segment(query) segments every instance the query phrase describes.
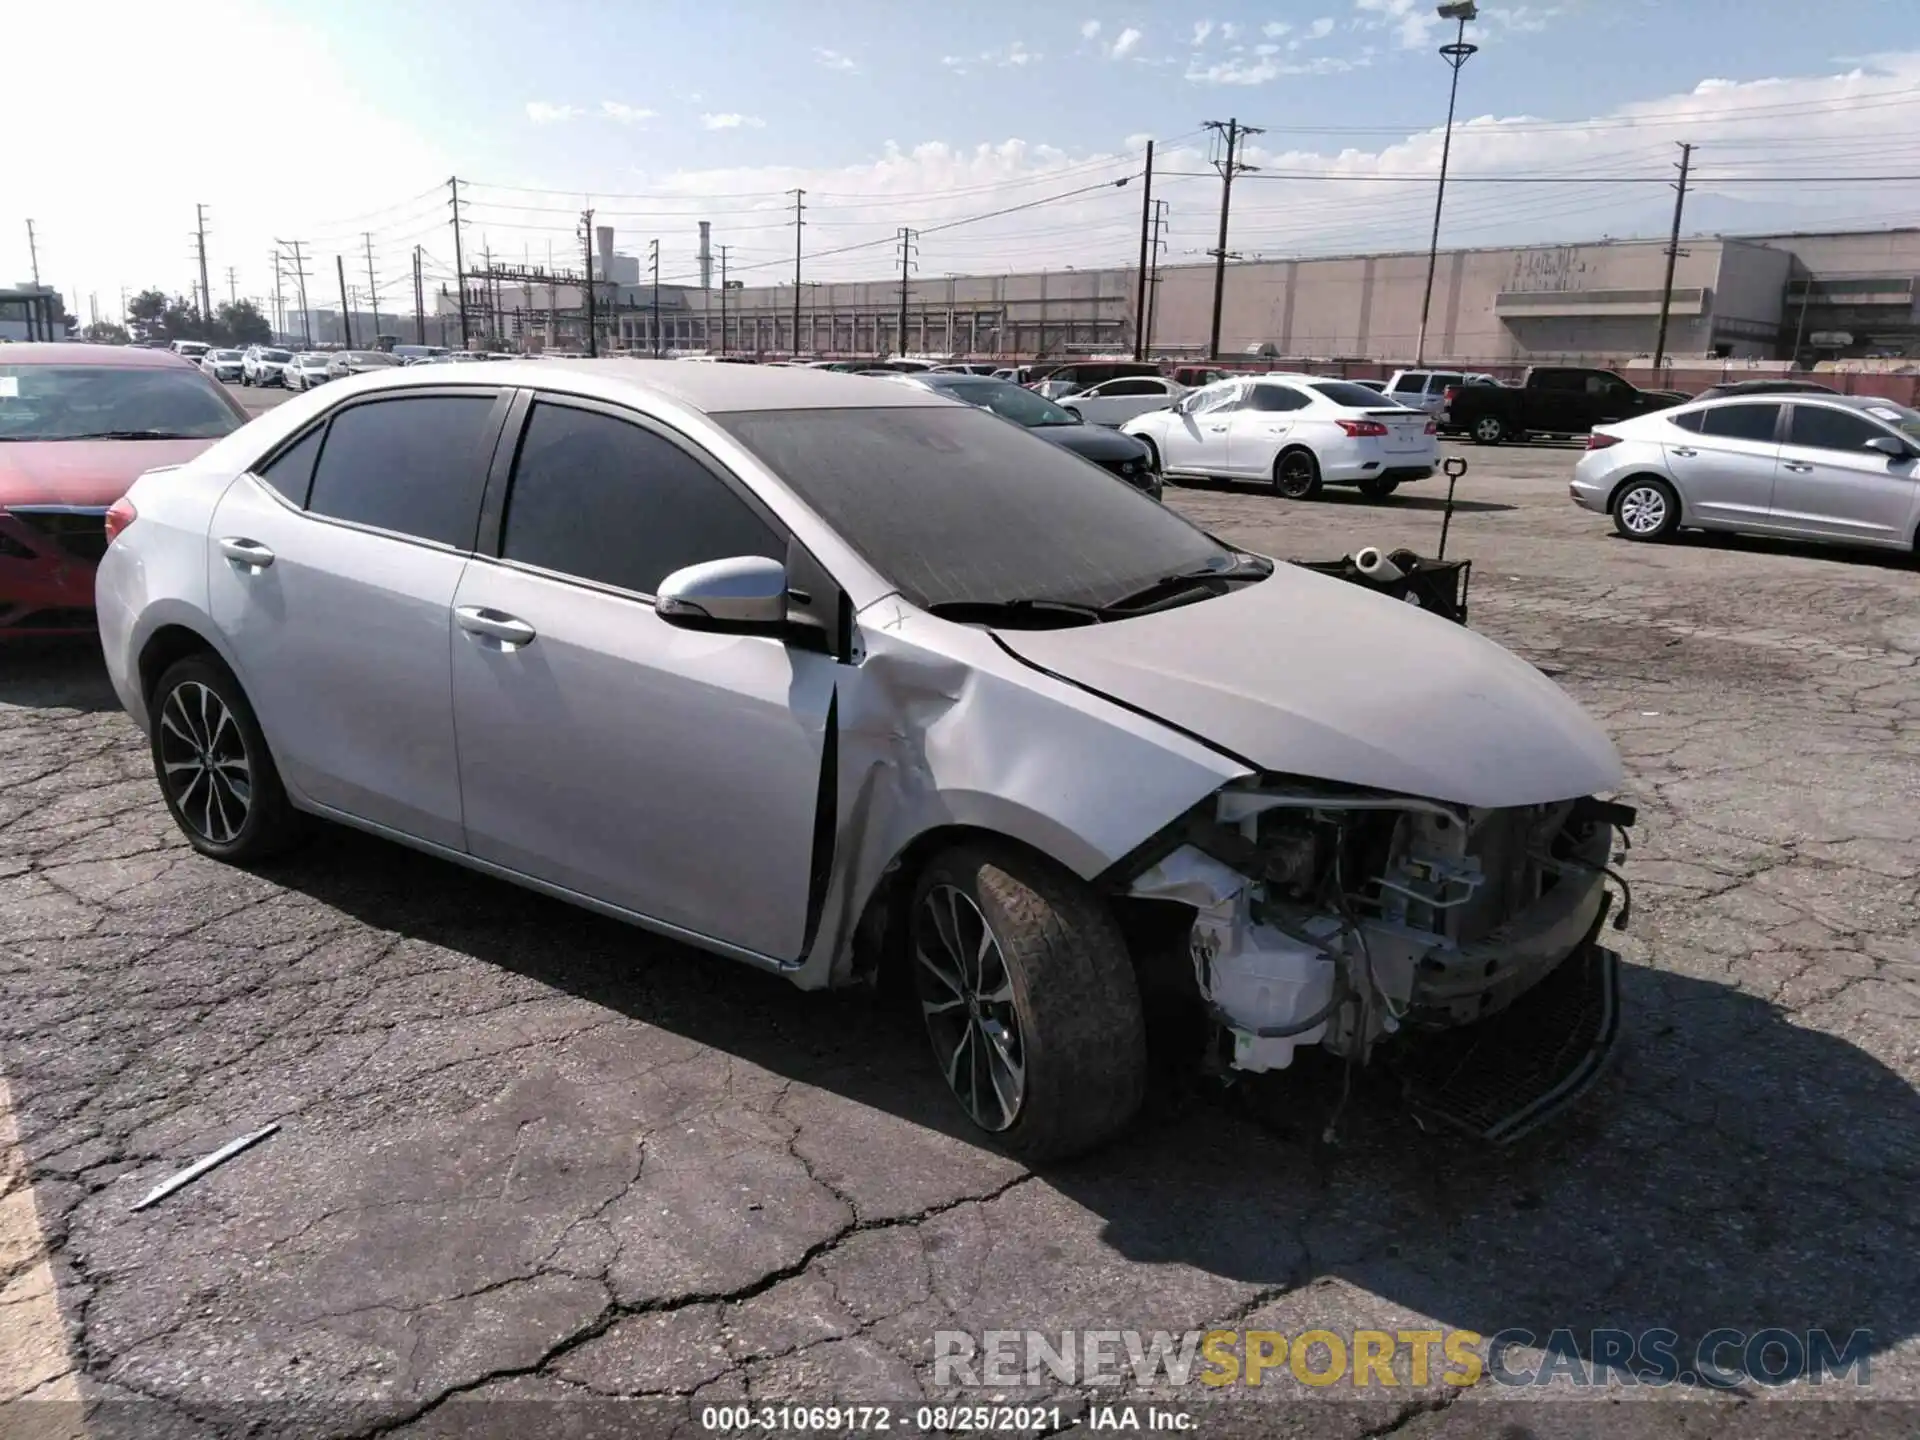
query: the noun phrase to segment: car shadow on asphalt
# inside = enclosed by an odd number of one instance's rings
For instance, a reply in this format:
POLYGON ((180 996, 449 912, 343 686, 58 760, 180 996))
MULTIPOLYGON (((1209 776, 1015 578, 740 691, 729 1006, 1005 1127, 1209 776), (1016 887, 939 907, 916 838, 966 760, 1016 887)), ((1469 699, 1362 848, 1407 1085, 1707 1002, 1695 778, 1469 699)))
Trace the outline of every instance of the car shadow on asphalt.
MULTIPOLYGON (((1750 535, 1723 531, 1681 530, 1658 541, 1660 545, 1763 556, 1778 556, 1866 566, 1887 570, 1913 570, 1920 561, 1920 552, 1875 547, 1828 544, 1768 536, 1750 535)), ((1623 542, 1626 538, 1614 533, 1609 538, 1623 542)))
MULTIPOLYGON (((1369 499, 1353 489, 1333 487, 1325 490, 1311 502, 1287 501, 1283 503, 1344 506, 1373 510, 1388 514, 1398 511, 1424 511, 1437 513, 1445 509, 1445 493, 1399 493, 1382 500, 1369 499)), ((1253 482, 1239 482, 1182 477, 1178 482, 1170 482, 1170 488, 1186 489, 1198 492, 1241 493, 1271 489, 1253 482)), ((1453 509, 1458 514, 1512 511, 1518 507, 1504 502, 1455 498, 1453 509)))
POLYGON ((0 642, 0 704, 39 709, 62 709, 93 713, 121 708, 108 679, 99 642, 91 637, 49 637, 0 642))
MULTIPOLYGON (((1337 1279, 1406 1312, 1486 1335, 1521 1327, 1554 1350, 1586 1354, 1592 1330, 1670 1328, 1683 1360, 1709 1330, 1829 1327, 1838 1343, 1864 1328, 1876 1353, 1920 1333, 1920 1248, 1912 1245, 1911 1196, 1920 1177, 1920 1097, 1904 1079, 1847 1039, 1797 1024, 1765 1000, 1728 985, 1643 966, 1624 967, 1625 1042, 1607 1078, 1574 1110, 1507 1150, 1420 1129, 1371 1070, 1343 1101, 1340 1071, 1329 1061, 1232 1091, 1191 1079, 1184 1056, 1163 1048, 1148 1109, 1131 1133, 1093 1158, 1042 1168, 1043 1179, 1101 1219, 1103 1241, 1130 1263, 1188 1266, 1278 1293, 1337 1279)), ((807 1085, 986 1149, 944 1091, 911 1007, 873 992, 802 993, 783 981, 351 831, 328 830, 270 877, 373 926, 460 952, 807 1085)))

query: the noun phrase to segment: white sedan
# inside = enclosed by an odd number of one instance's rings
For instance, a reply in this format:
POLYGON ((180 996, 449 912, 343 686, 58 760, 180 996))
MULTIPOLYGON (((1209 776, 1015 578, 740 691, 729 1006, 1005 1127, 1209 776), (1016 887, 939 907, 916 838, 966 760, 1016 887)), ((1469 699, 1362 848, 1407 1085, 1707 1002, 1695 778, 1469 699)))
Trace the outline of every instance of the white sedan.
POLYGON ((326 352, 307 351, 297 354, 282 372, 282 382, 289 390, 305 391, 324 383, 328 378, 328 372, 332 356, 326 352))
POLYGON ((1386 498, 1402 483, 1431 477, 1438 463, 1437 424, 1427 414, 1388 402, 1377 392, 1349 381, 1301 374, 1259 376, 1221 381, 1189 393, 1175 408, 1139 416, 1120 427, 1152 446, 1163 475, 1268 481, 1285 499, 1315 499, 1326 485, 1354 485, 1370 499, 1386 498))
POLYGON ((235 349, 211 349, 199 361, 199 367, 205 374, 224 383, 238 383, 242 380, 244 371, 244 356, 242 351, 235 349))
POLYGON ((1187 388, 1171 380, 1148 376, 1134 376, 1113 379, 1075 392, 1059 403, 1091 424, 1118 427, 1138 416, 1173 406, 1189 393, 1187 388))

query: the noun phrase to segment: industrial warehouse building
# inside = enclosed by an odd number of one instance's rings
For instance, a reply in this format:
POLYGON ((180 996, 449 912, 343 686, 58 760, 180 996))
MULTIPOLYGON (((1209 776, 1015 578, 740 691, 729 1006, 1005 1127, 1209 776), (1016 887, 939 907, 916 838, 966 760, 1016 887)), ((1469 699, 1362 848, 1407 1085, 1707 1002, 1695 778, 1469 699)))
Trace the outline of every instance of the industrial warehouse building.
MULTIPOLYGON (((915 279, 908 283, 903 337, 899 281, 804 283, 797 298, 792 284, 743 288, 660 287, 657 311, 652 287, 622 282, 632 273, 603 231, 594 272, 615 277, 596 289, 597 327, 604 350, 792 354, 960 354, 1015 357, 1122 352, 1133 349, 1140 291, 1138 271, 1130 267, 915 279)), ((1686 238, 1674 265, 1666 348, 1675 357, 1818 360, 1874 356, 1920 357, 1915 281, 1920 275, 1920 229, 1686 238)), ((1436 268, 1424 350, 1427 360, 1492 366, 1550 360, 1621 364, 1652 353, 1665 289, 1666 242, 1633 241, 1441 251, 1436 268)), ((1234 263, 1226 269, 1221 334, 1222 358, 1404 360, 1416 352, 1427 263, 1424 251, 1234 263)), ((582 292, 578 285, 470 280, 467 315, 472 333, 531 348, 583 348, 582 292)), ((1153 355, 1171 358, 1206 355, 1213 307, 1213 266, 1165 266, 1148 289, 1147 319, 1153 355)), ((459 300, 449 292, 438 298, 435 326, 458 316, 459 300)))

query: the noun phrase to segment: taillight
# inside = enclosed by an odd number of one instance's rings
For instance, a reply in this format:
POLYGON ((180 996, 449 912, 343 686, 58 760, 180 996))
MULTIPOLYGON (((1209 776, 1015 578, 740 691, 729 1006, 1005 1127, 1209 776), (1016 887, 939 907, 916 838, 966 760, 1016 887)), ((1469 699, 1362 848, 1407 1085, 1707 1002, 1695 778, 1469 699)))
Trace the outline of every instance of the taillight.
POLYGON ((1429 420, 1424 428, 1427 435, 1436 435, 1438 432, 1437 421, 1429 420))
POLYGON ((107 511, 104 520, 106 540, 109 545, 137 519, 137 511, 129 499, 124 496, 112 504, 107 511))
POLYGON ((1459 387, 1453 386, 1448 386, 1443 393, 1443 406, 1450 406, 1458 392, 1459 387))
POLYGON ((1372 420, 1348 420, 1343 419, 1335 421, 1348 437, 1384 437, 1390 433, 1386 424, 1372 420))
POLYGON ((1620 437, 1595 433, 1589 433, 1585 447, 1588 451, 1603 449, 1620 443, 1620 437))

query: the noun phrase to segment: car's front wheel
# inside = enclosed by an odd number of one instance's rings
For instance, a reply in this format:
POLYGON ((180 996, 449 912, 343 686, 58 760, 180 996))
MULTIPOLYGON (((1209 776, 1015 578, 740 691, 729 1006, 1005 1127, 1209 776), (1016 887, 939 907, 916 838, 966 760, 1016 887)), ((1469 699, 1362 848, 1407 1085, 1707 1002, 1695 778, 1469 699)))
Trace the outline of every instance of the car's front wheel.
POLYGON ((304 819, 289 801, 257 721, 238 681, 216 657, 201 653, 178 661, 162 674, 149 699, 151 753, 157 779, 170 814, 196 851, 239 866, 265 860, 295 844, 305 830, 304 819))
POLYGON ((1322 491, 1321 475, 1317 460, 1311 451, 1297 447, 1284 452, 1275 459, 1273 482, 1276 492, 1285 499, 1296 500, 1315 499, 1322 491))
POLYGON ((1061 1158, 1092 1149, 1114 1136, 1133 1118, 1144 1098, 1147 1060, 1144 1019, 1136 978, 1124 937, 1105 902, 1071 873, 1006 846, 962 845, 941 853, 925 868, 915 889, 909 934, 915 988, 935 1056, 950 1089, 971 1120, 1010 1150, 1030 1160, 1061 1158))
POLYGON ((1666 537, 1679 526, 1681 505, 1676 492, 1666 481, 1653 477, 1640 477, 1628 482, 1615 494, 1612 511, 1616 532, 1631 540, 1652 541, 1666 537))

